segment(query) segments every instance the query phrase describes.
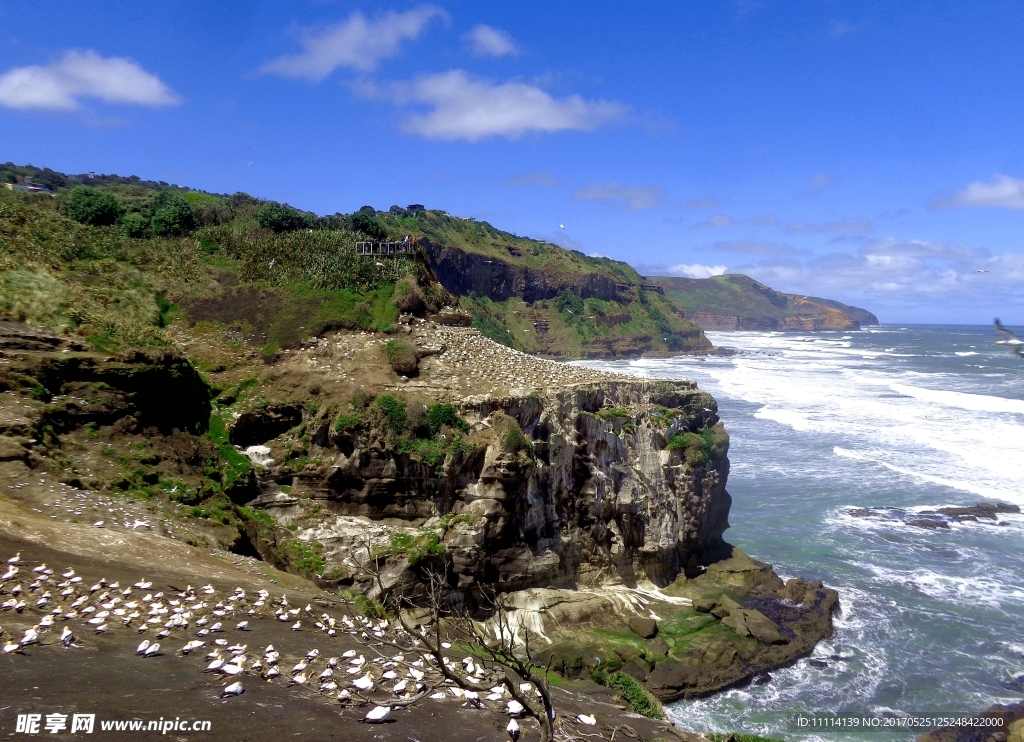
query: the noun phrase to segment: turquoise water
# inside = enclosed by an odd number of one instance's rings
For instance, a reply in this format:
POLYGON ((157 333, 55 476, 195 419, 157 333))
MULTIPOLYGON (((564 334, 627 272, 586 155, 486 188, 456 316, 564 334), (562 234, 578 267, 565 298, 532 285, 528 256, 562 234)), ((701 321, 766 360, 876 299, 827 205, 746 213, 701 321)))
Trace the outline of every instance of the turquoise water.
POLYGON ((715 346, 737 350, 734 356, 701 359, 690 357, 586 364, 648 376, 690 378, 715 396, 731 438, 729 490, 734 500, 726 539, 750 554, 773 564, 781 576, 816 578, 839 590, 842 610, 833 639, 820 643, 812 658, 774 672, 768 684, 732 689, 707 699, 674 703, 670 714, 686 729, 714 731, 736 730, 791 739, 915 739, 919 732, 817 733, 795 729, 790 721, 797 712, 967 712, 1022 699, 1024 659, 1024 515, 1001 515, 1002 525, 963 522, 945 530, 927 530, 897 522, 852 517, 845 511, 857 507, 898 507, 912 510, 992 501, 1024 505, 1024 361, 996 345, 992 328, 951 326, 875 327, 851 333, 707 333, 715 346))

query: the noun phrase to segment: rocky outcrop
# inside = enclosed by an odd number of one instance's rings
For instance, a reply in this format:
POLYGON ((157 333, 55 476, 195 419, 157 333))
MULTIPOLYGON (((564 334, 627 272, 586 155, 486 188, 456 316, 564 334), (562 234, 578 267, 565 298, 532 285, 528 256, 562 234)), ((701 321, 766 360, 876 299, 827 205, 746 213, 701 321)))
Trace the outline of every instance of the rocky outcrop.
POLYGON ((432 268, 438 279, 447 290, 458 295, 475 294, 499 301, 517 296, 528 303, 553 298, 564 290, 579 297, 612 300, 622 299, 620 286, 629 291, 630 286, 624 286, 612 277, 596 272, 562 271, 548 268, 538 269, 445 245, 435 243, 425 238, 422 242, 432 268))
MULTIPOLYGON (((728 471, 727 437, 718 422, 714 400, 690 382, 620 382, 559 389, 529 396, 467 400, 461 412, 473 425, 465 447, 434 466, 388 442, 386 434, 372 426, 334 432, 324 420, 313 438, 321 443, 322 466, 289 478, 290 493, 282 493, 276 477, 265 484, 263 495, 252 504, 265 508, 282 523, 300 525, 299 537, 322 544, 326 565, 351 568, 369 538, 384 553, 397 528, 414 538, 427 531, 436 532, 458 589, 471 591, 485 585, 504 591, 551 585, 569 587, 644 580, 665 586, 686 569, 712 561, 728 550, 722 539, 731 500, 724 487, 728 471), (700 431, 717 442, 702 455, 671 449, 669 442, 677 433, 700 431), (530 443, 510 449, 504 421, 512 421, 530 443), (308 517, 309 508, 317 509, 317 517, 308 517), (380 524, 376 536, 368 525, 380 524)), ((393 559, 393 585, 404 584, 411 566, 405 552, 393 559)))
POLYGON ((728 331, 845 331, 858 330, 862 324, 878 324, 877 317, 865 310, 834 301, 779 292, 744 275, 731 274, 704 279, 693 279, 676 277, 651 279, 664 288, 667 297, 684 307, 688 317, 705 330, 728 331))

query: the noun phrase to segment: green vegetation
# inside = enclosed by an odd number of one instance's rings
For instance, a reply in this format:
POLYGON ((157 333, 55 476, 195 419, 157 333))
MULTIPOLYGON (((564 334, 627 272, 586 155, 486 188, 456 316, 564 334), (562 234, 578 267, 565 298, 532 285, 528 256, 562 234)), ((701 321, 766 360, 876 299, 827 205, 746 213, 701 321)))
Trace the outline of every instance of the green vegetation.
POLYGON ((515 454, 521 451, 530 452, 533 450, 532 444, 529 439, 525 436, 515 419, 507 416, 502 416, 494 425, 495 432, 497 439, 501 442, 503 450, 509 453, 515 454))
POLYGON ((312 576, 322 575, 327 565, 322 555, 323 545, 318 542, 307 543, 298 539, 284 540, 278 544, 278 553, 283 557, 290 567, 301 574, 312 576))
POLYGON ((256 220, 259 225, 276 233, 286 232, 304 228, 312 228, 316 223, 316 216, 307 212, 302 212, 288 205, 275 202, 266 202, 260 206, 256 213, 256 220))
POLYGON ((383 415, 387 428, 396 433, 400 433, 405 428, 408 417, 406 410, 407 406, 405 402, 394 395, 386 394, 377 398, 373 403, 372 407, 383 415))
POLYGON ((390 366, 397 375, 414 376, 418 369, 418 360, 415 348, 409 341, 399 338, 393 338, 386 343, 385 350, 390 366))
POLYGON ((349 414, 341 413, 343 414, 339 414, 334 424, 334 430, 338 432, 358 426, 362 421, 362 417, 358 414, 353 413, 349 414))
POLYGON ((250 460, 245 456, 239 453, 229 441, 226 425, 220 414, 211 414, 207 435, 217 446, 217 450, 224 463, 224 470, 223 483, 224 489, 229 489, 238 481, 246 476, 252 468, 250 460))
POLYGON ((597 683, 613 689, 628 703, 635 713, 654 719, 664 719, 664 714, 659 703, 646 689, 641 683, 626 673, 620 672, 615 672, 609 675, 599 670, 594 670, 591 675, 592 679, 597 683))
POLYGON ((597 414, 602 420, 606 420, 626 418, 630 418, 631 414, 627 409, 619 407, 613 407, 609 408, 602 408, 597 414))
POLYGON ((395 533, 388 544, 377 549, 374 555, 383 555, 403 557, 407 557, 410 566, 416 566, 433 557, 445 555, 446 551, 444 545, 440 543, 441 535, 435 530, 428 528, 421 528, 416 534, 400 533, 395 533))
POLYGON ((82 186, 78 186, 71 191, 66 201, 66 207, 68 215, 77 222, 94 226, 108 226, 116 223, 124 211, 124 207, 117 198, 106 192, 82 186))
POLYGON ((431 435, 435 435, 445 426, 463 432, 467 432, 469 428, 469 423, 459 415, 457 410, 453 405, 445 403, 438 403, 428 406, 427 413, 427 418, 431 435))

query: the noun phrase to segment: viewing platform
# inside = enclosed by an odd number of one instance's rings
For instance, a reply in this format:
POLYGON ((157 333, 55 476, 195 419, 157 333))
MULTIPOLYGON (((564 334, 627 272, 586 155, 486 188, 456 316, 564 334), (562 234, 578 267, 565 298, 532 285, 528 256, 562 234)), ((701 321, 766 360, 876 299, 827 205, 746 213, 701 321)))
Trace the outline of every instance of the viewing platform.
POLYGON ((417 239, 407 237, 403 240, 398 241, 382 240, 369 240, 356 242, 354 250, 356 255, 390 256, 405 255, 414 252, 417 244, 417 239))

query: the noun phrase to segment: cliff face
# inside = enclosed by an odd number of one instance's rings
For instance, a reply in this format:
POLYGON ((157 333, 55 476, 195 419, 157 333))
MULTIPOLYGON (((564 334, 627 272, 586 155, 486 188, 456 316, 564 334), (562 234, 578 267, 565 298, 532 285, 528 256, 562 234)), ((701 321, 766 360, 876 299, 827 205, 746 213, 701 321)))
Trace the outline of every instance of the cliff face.
POLYGON ((829 300, 781 293, 744 275, 724 275, 706 279, 666 278, 651 279, 664 288, 667 297, 684 307, 688 316, 704 330, 731 331, 739 330, 758 331, 847 331, 860 329, 861 324, 877 324, 877 318, 868 311, 829 300))
POLYGON ((459 295, 473 293, 499 301, 517 296, 528 303, 554 298, 563 290, 585 299, 615 300, 621 297, 616 285, 623 285, 609 276, 594 272, 585 273, 549 268, 539 269, 436 243, 423 239, 423 244, 432 268, 438 279, 447 290, 459 295))
MULTIPOLYGON (((624 381, 562 389, 536 395, 470 400, 461 411, 472 424, 469 439, 477 445, 471 452, 450 455, 435 469, 387 444, 386 436, 374 428, 332 433, 325 420, 312 438, 323 446, 324 467, 290 479, 290 493, 283 494, 276 480, 265 481, 262 494, 252 505, 266 508, 280 523, 300 525, 296 535, 323 543, 328 573, 333 566, 346 573, 364 557, 368 521, 380 524, 369 551, 385 551, 398 532, 417 538, 428 531, 436 533, 460 590, 487 585, 503 591, 553 585, 569 587, 647 580, 665 586, 688 567, 715 559, 727 550, 722 540, 731 500, 724 487, 728 471, 727 437, 718 422, 713 399, 690 383, 624 381), (666 448, 674 434, 701 431, 714 443, 700 453, 666 448), (509 446, 511 426, 521 429, 530 445, 509 446), (310 507, 321 513, 309 519, 310 507)), ((394 557, 391 585, 409 582, 407 552, 394 557)))

